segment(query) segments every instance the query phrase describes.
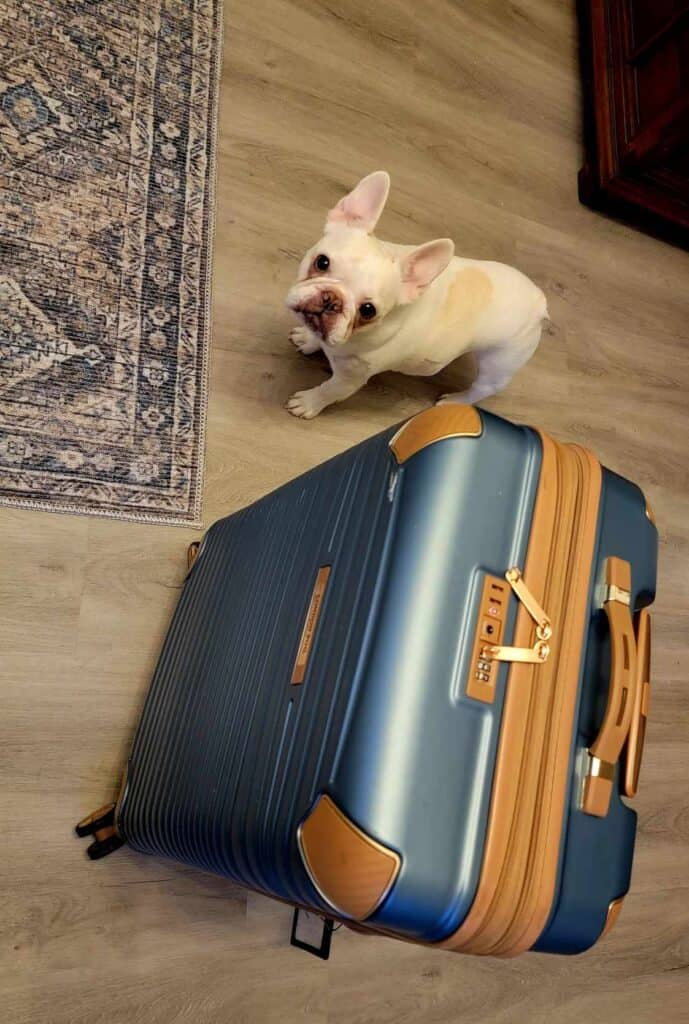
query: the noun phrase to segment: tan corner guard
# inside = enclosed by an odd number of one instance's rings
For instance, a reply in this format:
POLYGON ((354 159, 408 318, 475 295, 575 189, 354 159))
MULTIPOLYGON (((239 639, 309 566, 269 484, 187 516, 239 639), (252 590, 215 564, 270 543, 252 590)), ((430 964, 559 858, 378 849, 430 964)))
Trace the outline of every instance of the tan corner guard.
POLYGON ((635 689, 637 682, 637 660, 636 641, 630 607, 631 579, 631 568, 629 563, 615 556, 606 560, 606 593, 603 607, 607 615, 611 634, 611 675, 606 708, 599 734, 589 749, 590 767, 584 782, 582 810, 599 818, 607 815, 613 788, 615 768, 628 737, 636 702, 635 689))
POLYGON ((606 919, 604 927, 599 939, 599 941, 609 934, 615 925, 618 919, 622 909, 625 897, 621 897, 610 902, 608 907, 606 919))
POLYGON ((328 795, 322 794, 298 830, 298 845, 304 865, 315 887, 324 900, 340 915, 359 921, 365 920, 376 910, 390 890, 398 875, 401 863, 399 855, 373 839, 351 821, 328 795))
POLYGON ((479 437, 482 432, 482 422, 478 409, 469 405, 448 405, 435 406, 425 410, 408 420, 392 438, 389 445, 398 463, 401 464, 422 449, 440 440, 452 437, 479 437))

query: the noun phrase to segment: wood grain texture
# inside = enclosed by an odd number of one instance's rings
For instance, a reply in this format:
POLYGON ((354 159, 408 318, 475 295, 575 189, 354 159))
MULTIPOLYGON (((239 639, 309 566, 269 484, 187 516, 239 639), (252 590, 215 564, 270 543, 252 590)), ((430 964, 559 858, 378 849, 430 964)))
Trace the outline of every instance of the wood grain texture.
POLYGON ((689 131, 689 89, 684 72, 689 54, 689 33, 685 30, 689 8, 684 4, 665 4, 647 0, 578 0, 582 53, 582 76, 584 95, 586 158, 578 177, 580 199, 594 208, 617 214, 683 247, 689 248, 689 178, 686 154, 689 131))
POLYGON ((286 340, 291 320, 281 304, 301 252, 319 233, 324 212, 361 175, 380 166, 392 172, 393 186, 381 233, 403 243, 451 235, 464 255, 511 261, 535 279, 548 295, 552 324, 533 360, 487 408, 592 447, 608 466, 640 482, 655 510, 661 533, 659 590, 655 613, 651 717, 637 806, 640 827, 632 890, 616 928, 597 950, 574 959, 530 955, 504 962, 446 954, 339 930, 329 965, 288 948, 289 910, 212 877, 124 850, 100 863, 89 863, 71 828, 84 814, 113 797, 152 669, 184 575, 190 530, 0 510, 0 614, 2 693, 0 748, 2 1017, 13 1024, 292 1024, 476 1024, 689 1021, 689 306, 689 256, 578 205, 574 178, 582 157, 574 6, 555 0, 431 0, 415 5, 407 0, 235 0, 228 4, 221 120, 214 339, 205 522, 242 506, 289 478, 428 404, 456 381, 454 367, 438 381, 388 375, 311 423, 292 419, 281 406, 293 391, 323 379, 323 365, 296 354, 286 340))

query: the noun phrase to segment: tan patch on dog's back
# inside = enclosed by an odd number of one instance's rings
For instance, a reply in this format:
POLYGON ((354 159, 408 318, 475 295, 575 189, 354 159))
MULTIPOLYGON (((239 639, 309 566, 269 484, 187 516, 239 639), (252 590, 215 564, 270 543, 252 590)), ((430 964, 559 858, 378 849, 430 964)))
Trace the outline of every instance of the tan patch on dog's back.
POLYGON ((490 279, 486 273, 476 268, 469 267, 458 272, 448 289, 439 320, 443 328, 459 324, 469 327, 473 324, 478 316, 488 305, 492 299, 493 285, 490 279))

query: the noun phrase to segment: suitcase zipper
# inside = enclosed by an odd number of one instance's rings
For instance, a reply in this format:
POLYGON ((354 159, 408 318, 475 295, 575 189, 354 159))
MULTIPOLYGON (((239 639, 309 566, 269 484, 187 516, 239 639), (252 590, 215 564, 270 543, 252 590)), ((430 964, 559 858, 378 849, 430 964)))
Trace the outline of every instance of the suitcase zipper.
POLYGON ((541 541, 536 551, 533 531, 526 566, 536 582, 553 622, 517 572, 506 576, 522 607, 522 625, 514 627, 522 642, 528 638, 524 613, 552 643, 552 654, 547 665, 526 644, 506 659, 527 662, 510 669, 511 728, 502 735, 512 742, 505 747, 509 758, 495 767, 502 780, 496 791, 512 802, 511 810, 497 803, 485 851, 491 866, 475 897, 474 907, 456 933, 440 944, 448 948, 481 954, 510 956, 532 945, 545 924, 552 902, 565 800, 567 759, 577 688, 579 662, 574 663, 584 624, 600 490, 600 463, 578 446, 561 446, 541 434, 550 468, 545 480, 539 526, 541 541), (514 760, 519 742, 521 763, 514 760))
MULTIPOLYGON (((522 870, 523 878, 516 901, 512 905, 512 912, 496 934, 495 924, 491 930, 491 918, 496 910, 500 911, 503 886, 511 877, 509 849, 492 902, 492 911, 476 937, 478 949, 473 941, 468 944, 467 951, 496 955, 505 954, 504 943, 520 914, 532 870, 535 839, 535 819, 532 819, 522 870), (494 932, 486 944, 486 926, 489 935, 494 932)), ((562 479, 563 469, 559 452, 556 446, 557 484, 557 493, 550 542, 548 546, 543 600, 552 608, 555 604, 556 619, 561 623, 561 611, 565 603, 572 551, 572 539, 568 549, 566 562, 558 579, 554 578, 554 564, 557 559, 557 540, 561 533, 567 510, 569 511, 574 535, 579 503, 576 499, 568 509, 563 492, 562 479), (561 595, 556 594, 556 583, 561 583, 561 595), (562 601, 556 601, 557 596, 562 596, 562 601)), ((545 726, 544 737, 551 731, 553 710, 552 705, 553 690, 543 693, 543 680, 533 676, 533 684, 530 694, 527 731, 525 741, 528 749, 538 742, 538 737, 534 737, 536 702, 546 699, 549 703, 545 726)), ((519 809, 529 797, 530 787, 525 787, 522 781, 519 787, 519 795, 514 809, 513 828, 519 829, 519 824, 524 825, 524 818, 519 809)), ((544 749, 538 759, 543 760, 544 749)), ((526 610, 531 615, 529 608, 525 605, 526 610)))
MULTIPOLYGON (((552 681, 547 697, 550 703, 541 740, 541 769, 539 791, 535 804, 536 813, 531 826, 522 887, 520 896, 509 923, 490 950, 485 950, 493 955, 512 956, 528 947, 531 943, 524 944, 522 937, 529 929, 534 914, 533 899, 539 883, 540 870, 534 870, 542 854, 543 800, 546 790, 544 773, 553 736, 557 733, 563 712, 561 692, 557 689, 564 637, 562 637, 558 650, 558 662, 553 671, 552 681), (525 906, 531 908, 525 921, 525 906)), ((558 479, 564 470, 562 459, 575 455, 577 484, 574 499, 568 510, 560 488, 557 502, 544 598, 550 604, 554 604, 559 623, 565 620, 581 553, 581 531, 587 499, 582 459, 576 446, 571 446, 569 453, 559 449, 558 479), (556 540, 568 522, 571 528, 565 561, 559 574, 554 572, 557 548, 556 540)), ((531 700, 539 700, 539 694, 534 689, 531 700)), ((529 743, 534 739, 529 729, 529 743)))

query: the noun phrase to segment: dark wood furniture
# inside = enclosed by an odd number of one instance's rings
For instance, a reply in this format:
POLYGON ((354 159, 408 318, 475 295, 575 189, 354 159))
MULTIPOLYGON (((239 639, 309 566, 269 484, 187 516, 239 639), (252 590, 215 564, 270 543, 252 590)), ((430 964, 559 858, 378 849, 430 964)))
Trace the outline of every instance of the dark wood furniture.
POLYGON ((579 195, 582 203, 633 222, 652 232, 689 249, 689 0, 578 0, 580 28, 585 120, 585 163, 579 174, 579 195))

